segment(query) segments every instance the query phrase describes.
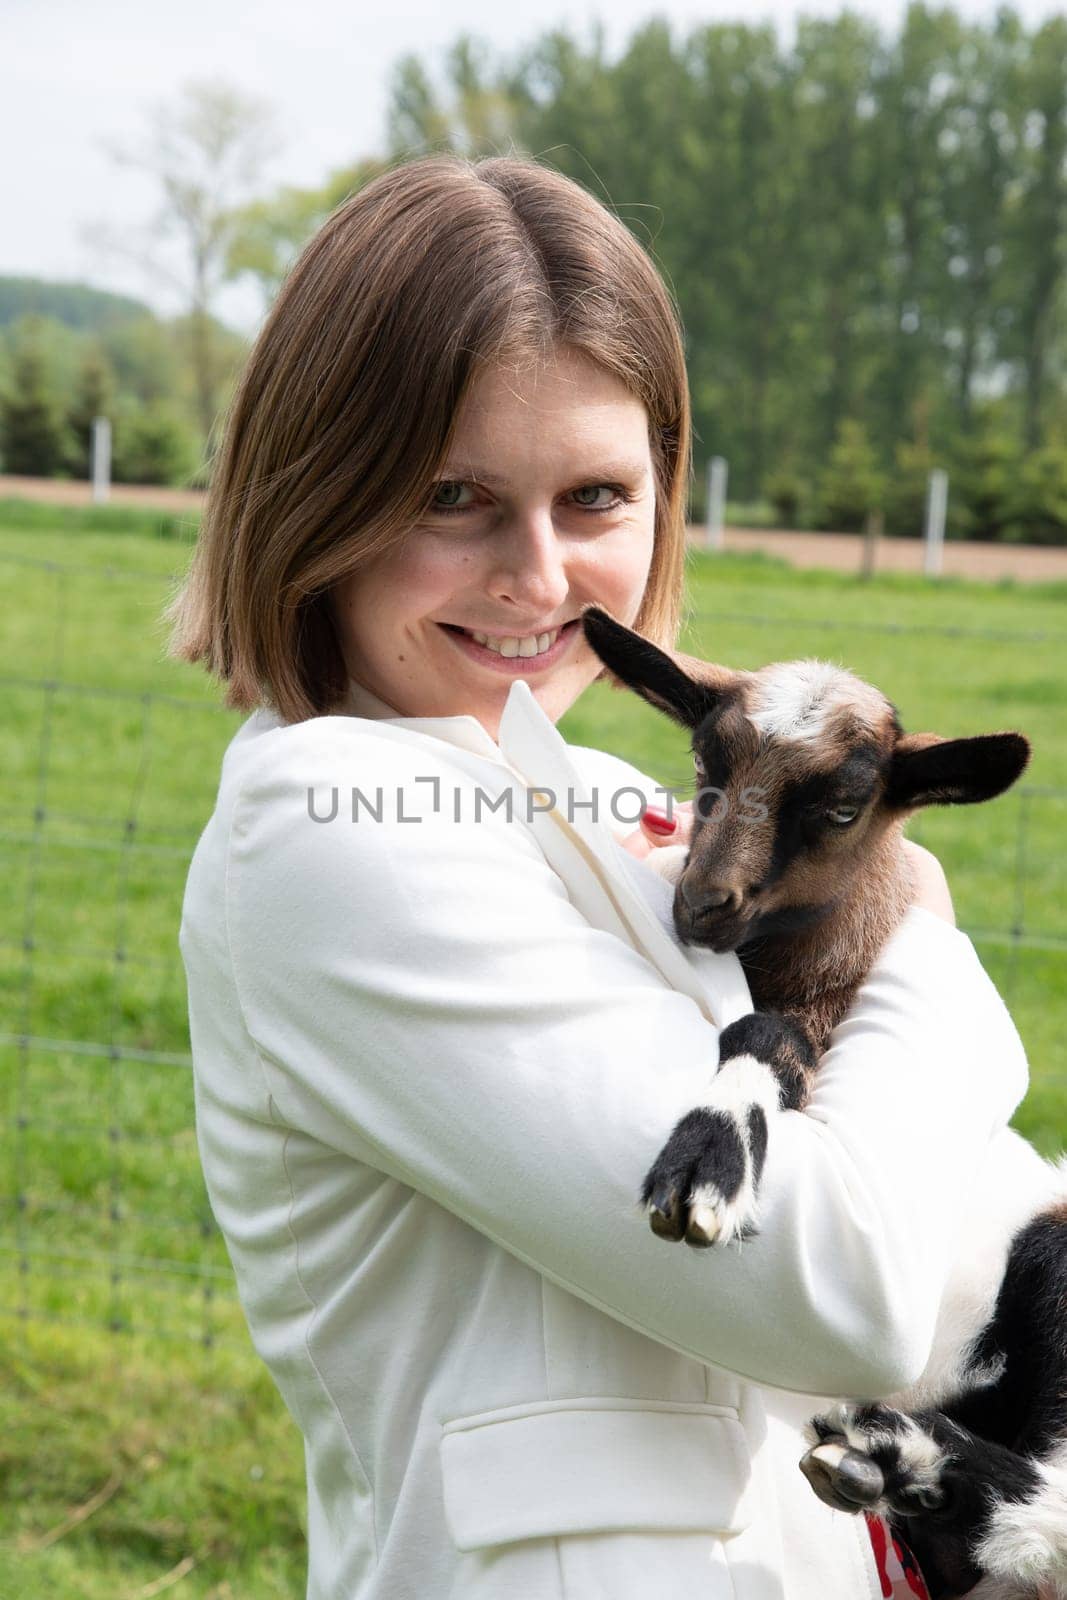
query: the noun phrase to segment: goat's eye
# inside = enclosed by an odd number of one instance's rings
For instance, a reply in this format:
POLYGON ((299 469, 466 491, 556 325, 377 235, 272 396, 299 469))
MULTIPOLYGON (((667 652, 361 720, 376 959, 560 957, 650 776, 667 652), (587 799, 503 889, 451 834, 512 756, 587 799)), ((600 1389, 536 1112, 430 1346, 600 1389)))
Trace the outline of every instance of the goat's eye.
POLYGON ((860 808, 856 806, 843 805, 828 810, 825 814, 828 821, 838 826, 846 826, 855 821, 859 814, 860 808))
POLYGON ((694 762, 695 776, 699 785, 702 786, 706 783, 706 770, 703 762, 699 755, 694 755, 694 762))

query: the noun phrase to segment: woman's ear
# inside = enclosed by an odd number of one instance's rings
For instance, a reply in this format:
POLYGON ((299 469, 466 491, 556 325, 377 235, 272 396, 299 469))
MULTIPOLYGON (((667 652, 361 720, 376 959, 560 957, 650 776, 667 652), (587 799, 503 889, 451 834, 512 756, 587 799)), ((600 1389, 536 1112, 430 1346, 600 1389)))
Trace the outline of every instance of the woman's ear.
POLYGON ((931 804, 968 804, 989 800, 1007 790, 1025 770, 1032 750, 1027 739, 1015 731, 949 740, 931 733, 903 735, 896 744, 889 771, 886 801, 893 808, 912 809, 931 804))
POLYGON ((589 605, 582 614, 582 624, 588 643, 613 675, 651 704, 689 728, 696 728, 713 708, 734 676, 726 670, 689 658, 668 653, 614 619, 599 607, 589 605))

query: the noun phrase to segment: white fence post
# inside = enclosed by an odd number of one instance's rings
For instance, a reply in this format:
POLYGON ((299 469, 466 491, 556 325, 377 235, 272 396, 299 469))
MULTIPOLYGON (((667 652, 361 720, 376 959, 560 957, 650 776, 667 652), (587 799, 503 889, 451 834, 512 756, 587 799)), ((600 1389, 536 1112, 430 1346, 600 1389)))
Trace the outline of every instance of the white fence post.
POLYGON ((107 502, 109 494, 111 457, 111 426, 107 417, 99 416, 94 419, 92 426, 91 467, 92 491, 92 500, 94 504, 102 504, 107 502))
POLYGON ((926 576, 936 577, 941 574, 948 491, 948 475, 943 469, 935 469, 930 473, 926 509, 926 520, 924 536, 924 571, 926 576))
POLYGON ((706 544, 708 548, 718 550, 723 549, 723 532, 728 474, 728 465, 726 459, 716 455, 709 461, 708 470, 706 531, 706 544))

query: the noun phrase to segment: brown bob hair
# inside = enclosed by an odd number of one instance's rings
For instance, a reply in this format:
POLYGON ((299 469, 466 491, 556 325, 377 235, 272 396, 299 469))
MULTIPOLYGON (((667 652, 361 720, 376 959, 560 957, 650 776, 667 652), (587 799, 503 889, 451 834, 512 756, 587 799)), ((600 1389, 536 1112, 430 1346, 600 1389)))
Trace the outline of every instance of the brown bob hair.
POLYGON ((395 166, 349 197, 313 236, 288 274, 246 364, 232 403, 189 573, 163 615, 173 626, 167 653, 204 666, 227 685, 226 705, 242 710, 271 705, 286 723, 328 713, 343 702, 348 678, 329 603, 329 589, 402 539, 423 512, 450 441, 458 408, 482 361, 549 355, 562 346, 578 351, 618 378, 647 408, 656 491, 655 552, 637 627, 661 644, 672 645, 678 625, 691 454, 689 399, 680 326, 672 299, 651 260, 623 223, 576 183, 528 158, 434 155, 395 166))

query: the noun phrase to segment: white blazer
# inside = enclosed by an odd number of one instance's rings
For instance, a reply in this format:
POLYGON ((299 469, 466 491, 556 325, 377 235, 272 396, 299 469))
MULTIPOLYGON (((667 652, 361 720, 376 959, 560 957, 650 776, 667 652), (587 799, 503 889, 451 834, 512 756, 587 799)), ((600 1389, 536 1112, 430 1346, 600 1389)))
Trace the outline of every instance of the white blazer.
POLYGON ((739 1247, 697 1252, 654 1239, 635 1202, 641 1178, 677 1117, 700 1101, 717 1061, 717 1029, 751 1006, 737 958, 679 948, 671 934, 668 887, 620 849, 607 822, 616 790, 653 784, 614 758, 568 747, 521 682, 511 689, 497 746, 473 718, 398 719, 364 696, 360 711, 287 725, 262 710, 244 722, 225 755, 217 802, 190 866, 180 938, 187 973, 200 1155, 252 1335, 306 1441, 310 1600, 829 1600, 879 1600, 863 1522, 824 1509, 799 1474, 800 1425, 826 1395, 882 1396, 913 1380, 925 1365, 949 1262, 983 1166, 1026 1086, 1026 1064, 1016 1031, 966 937, 920 909, 910 911, 835 1037, 808 1112, 785 1114, 771 1132, 759 1236, 739 1247))

